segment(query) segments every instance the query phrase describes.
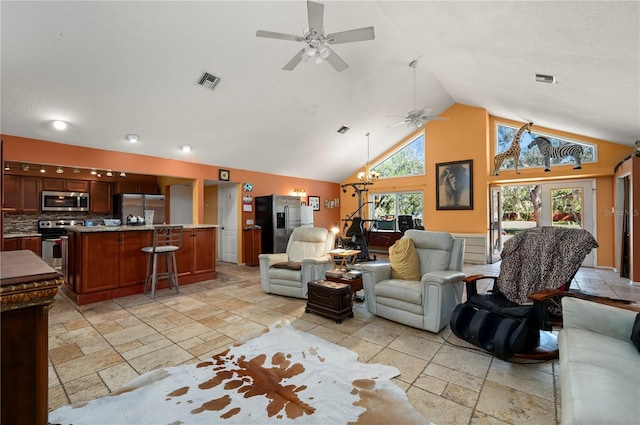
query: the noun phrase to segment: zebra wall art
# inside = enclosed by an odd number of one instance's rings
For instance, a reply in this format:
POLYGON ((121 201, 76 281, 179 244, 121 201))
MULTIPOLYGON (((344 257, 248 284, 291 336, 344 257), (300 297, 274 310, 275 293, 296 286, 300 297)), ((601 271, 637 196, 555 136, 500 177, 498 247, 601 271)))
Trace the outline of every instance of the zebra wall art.
POLYGON ((551 158, 562 158, 570 156, 574 159, 574 165, 573 169, 581 169, 581 162, 583 150, 582 146, 578 144, 569 144, 557 147, 552 146, 550 141, 548 138, 541 136, 537 136, 528 146, 529 150, 536 145, 544 159, 545 172, 551 171, 551 158))

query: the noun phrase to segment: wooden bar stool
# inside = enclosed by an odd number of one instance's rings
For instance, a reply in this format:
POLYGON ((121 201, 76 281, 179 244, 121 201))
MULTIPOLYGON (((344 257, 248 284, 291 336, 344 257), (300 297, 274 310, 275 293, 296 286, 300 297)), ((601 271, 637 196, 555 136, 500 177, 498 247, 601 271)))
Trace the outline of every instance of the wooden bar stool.
POLYGON ((170 290, 174 286, 177 294, 179 293, 178 284, 178 276, 175 253, 181 248, 182 242, 182 235, 183 225, 178 225, 158 226, 154 226, 153 241, 153 245, 142 248, 142 251, 148 254, 144 293, 146 294, 150 286, 151 289, 151 298, 155 298, 155 292, 158 280, 167 279, 170 290), (166 262, 166 271, 158 273, 157 268, 158 255, 164 255, 166 262))

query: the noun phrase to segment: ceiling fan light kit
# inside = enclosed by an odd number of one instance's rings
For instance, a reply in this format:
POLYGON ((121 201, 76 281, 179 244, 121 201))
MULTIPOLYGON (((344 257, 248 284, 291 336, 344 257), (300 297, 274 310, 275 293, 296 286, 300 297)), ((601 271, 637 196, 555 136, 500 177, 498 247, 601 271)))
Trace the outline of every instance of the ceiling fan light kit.
POLYGON ((346 69, 348 65, 337 53, 330 48, 330 45, 335 44, 347 43, 360 41, 373 40, 375 36, 373 27, 369 27, 345 31, 331 34, 327 34, 323 27, 324 11, 324 4, 307 1, 308 23, 308 27, 304 32, 302 37, 293 35, 260 30, 255 33, 257 37, 271 38, 283 40, 303 42, 307 45, 295 55, 282 69, 292 71, 301 61, 315 63, 321 63, 326 60, 336 71, 340 72, 346 69))

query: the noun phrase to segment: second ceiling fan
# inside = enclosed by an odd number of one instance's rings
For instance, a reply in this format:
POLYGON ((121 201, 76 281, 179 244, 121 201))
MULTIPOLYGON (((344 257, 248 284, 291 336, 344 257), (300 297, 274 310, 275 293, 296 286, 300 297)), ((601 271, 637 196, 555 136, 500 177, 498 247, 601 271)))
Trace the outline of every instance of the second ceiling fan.
POLYGON ((433 110, 429 107, 424 107, 418 111, 416 108, 416 81, 415 70, 417 66, 417 60, 413 60, 409 65, 413 70, 413 110, 409 111, 405 117, 395 116, 386 116, 389 118, 393 117, 404 118, 403 120, 394 124, 387 126, 389 128, 404 124, 415 127, 415 129, 421 128, 423 126, 430 120, 445 120, 449 118, 445 117, 440 117, 436 115, 429 115, 427 114, 433 110))
POLYGON ((307 45, 295 55, 283 68, 283 70, 293 70, 302 60, 319 63, 325 60, 339 72, 342 71, 348 67, 347 63, 334 52, 329 46, 335 44, 347 43, 361 41, 372 40, 375 38, 373 26, 329 34, 325 32, 323 24, 324 4, 307 1, 308 21, 308 27, 302 36, 298 36, 261 30, 256 31, 256 36, 261 37, 303 42, 307 45))

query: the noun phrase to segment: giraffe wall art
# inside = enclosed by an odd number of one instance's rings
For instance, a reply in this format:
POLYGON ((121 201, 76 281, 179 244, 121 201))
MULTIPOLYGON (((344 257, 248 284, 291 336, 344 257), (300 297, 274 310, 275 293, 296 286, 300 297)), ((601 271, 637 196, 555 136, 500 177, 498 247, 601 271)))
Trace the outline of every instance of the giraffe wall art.
POLYGON ((513 158, 516 172, 518 174, 520 173, 519 168, 519 157, 521 152, 520 143, 520 137, 524 131, 530 132, 533 122, 528 122, 521 127, 517 132, 509 148, 505 151, 498 154, 494 157, 494 168, 493 175, 495 176, 499 175, 499 170, 504 160, 508 158, 513 158))

